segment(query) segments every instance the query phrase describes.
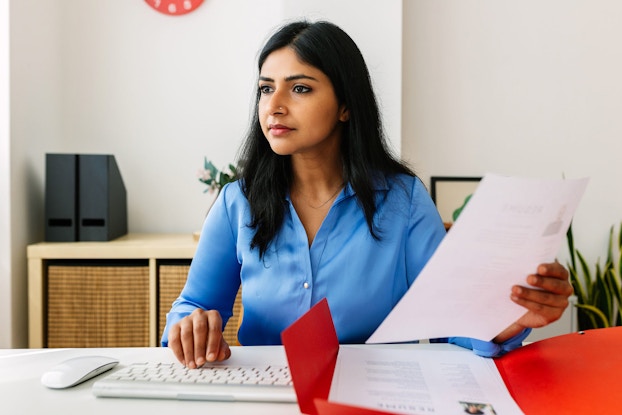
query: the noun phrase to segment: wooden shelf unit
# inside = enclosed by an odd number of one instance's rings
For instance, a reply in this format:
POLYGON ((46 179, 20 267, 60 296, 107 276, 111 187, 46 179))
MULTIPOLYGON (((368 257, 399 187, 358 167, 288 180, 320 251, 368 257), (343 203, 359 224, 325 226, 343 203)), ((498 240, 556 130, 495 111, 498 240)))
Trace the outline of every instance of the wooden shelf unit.
MULTIPOLYGON (((116 267, 123 267, 124 262, 129 267, 143 262, 148 271, 148 344, 143 345, 153 347, 159 345, 159 318, 162 306, 158 305, 160 268, 172 264, 184 264, 188 266, 194 255, 198 243, 190 233, 188 234, 129 234, 114 240, 105 242, 42 242, 27 246, 28 271, 29 347, 34 348, 48 347, 46 334, 48 327, 48 267, 57 265, 68 266, 74 263, 81 267, 80 260, 87 264, 92 263, 105 268, 107 264, 116 267)), ((87 313, 94 311, 86 309, 80 312, 87 313)))

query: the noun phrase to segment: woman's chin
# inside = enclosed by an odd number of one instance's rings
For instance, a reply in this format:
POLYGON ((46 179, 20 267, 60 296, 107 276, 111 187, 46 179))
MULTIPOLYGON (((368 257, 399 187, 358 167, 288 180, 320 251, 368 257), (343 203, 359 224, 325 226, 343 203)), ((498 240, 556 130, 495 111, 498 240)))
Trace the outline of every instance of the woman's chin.
POLYGON ((294 151, 293 150, 290 146, 285 143, 274 143, 271 139, 270 144, 270 146, 273 152, 278 155, 283 156, 292 155, 294 151))

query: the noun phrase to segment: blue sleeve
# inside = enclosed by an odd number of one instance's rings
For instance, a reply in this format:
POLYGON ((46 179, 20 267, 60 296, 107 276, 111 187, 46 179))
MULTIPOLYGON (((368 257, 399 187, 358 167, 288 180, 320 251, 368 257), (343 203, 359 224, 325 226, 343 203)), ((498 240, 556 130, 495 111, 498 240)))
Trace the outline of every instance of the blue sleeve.
POLYGON ((406 260, 407 267, 406 271, 409 287, 414 281, 437 248, 446 234, 446 231, 439 213, 423 184, 418 178, 415 178, 412 193, 412 199, 409 204, 411 211, 405 250, 408 254, 406 260))
POLYGON ((495 343, 491 341, 485 341, 471 338, 461 337, 454 337, 429 340, 433 343, 448 343, 453 344, 470 349, 476 354, 483 357, 498 357, 521 346, 526 337, 531 333, 531 329, 525 329, 520 333, 500 344, 495 343))
POLYGON ((162 335, 161 342, 162 346, 168 346, 168 332, 170 327, 198 308, 206 310, 214 309, 219 311, 223 320, 223 329, 232 314, 232 308, 240 283, 240 264, 237 259, 236 236, 232 226, 227 207, 227 188, 235 184, 228 184, 223 189, 210 210, 203 225, 199 242, 191 265, 186 283, 179 297, 173 302, 172 307, 168 314, 165 328, 162 335))

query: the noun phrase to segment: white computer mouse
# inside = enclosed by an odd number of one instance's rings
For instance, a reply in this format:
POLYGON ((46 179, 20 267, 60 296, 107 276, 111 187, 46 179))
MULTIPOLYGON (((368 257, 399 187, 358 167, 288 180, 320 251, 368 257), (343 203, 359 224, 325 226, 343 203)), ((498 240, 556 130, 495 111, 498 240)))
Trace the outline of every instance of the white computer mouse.
POLYGON ((69 359, 62 362, 44 373, 41 378, 41 383, 48 388, 56 389, 60 389, 72 387, 96 376, 112 368, 120 362, 116 359, 104 356, 92 356, 81 356, 69 359))

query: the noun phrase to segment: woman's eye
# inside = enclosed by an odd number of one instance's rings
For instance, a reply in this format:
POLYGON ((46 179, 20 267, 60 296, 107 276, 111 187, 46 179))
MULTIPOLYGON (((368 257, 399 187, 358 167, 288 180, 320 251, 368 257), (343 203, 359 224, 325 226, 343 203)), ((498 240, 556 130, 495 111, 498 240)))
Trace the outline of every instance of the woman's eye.
POLYGON ((262 85, 258 87, 260 88, 259 89, 260 93, 264 94, 268 94, 268 93, 272 92, 272 88, 270 86, 266 85, 262 85))
POLYGON ((294 85, 293 91, 296 93, 306 93, 311 91, 312 90, 308 87, 301 85, 296 85, 295 87, 294 85))

